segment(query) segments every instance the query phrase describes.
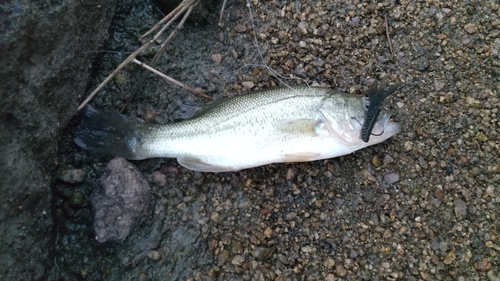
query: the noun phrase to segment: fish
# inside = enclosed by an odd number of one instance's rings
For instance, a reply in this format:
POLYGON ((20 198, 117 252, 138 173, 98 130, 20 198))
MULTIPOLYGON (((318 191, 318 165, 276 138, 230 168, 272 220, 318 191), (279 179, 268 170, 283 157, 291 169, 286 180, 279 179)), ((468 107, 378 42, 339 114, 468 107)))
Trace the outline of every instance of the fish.
POLYGON ((360 98, 327 88, 304 86, 296 86, 268 89, 225 99, 208 107, 201 113, 189 119, 178 122, 163 124, 146 123, 135 118, 112 112, 105 111, 89 105, 84 108, 80 125, 74 134, 74 142, 83 149, 133 160, 140 160, 150 158, 177 158, 178 163, 188 169, 204 172, 225 172, 241 170, 274 163, 305 162, 332 158, 349 154, 363 148, 380 143, 400 132, 401 128, 400 124, 391 120, 391 114, 384 109, 373 125, 371 138, 365 143, 360 137, 367 110, 360 98))

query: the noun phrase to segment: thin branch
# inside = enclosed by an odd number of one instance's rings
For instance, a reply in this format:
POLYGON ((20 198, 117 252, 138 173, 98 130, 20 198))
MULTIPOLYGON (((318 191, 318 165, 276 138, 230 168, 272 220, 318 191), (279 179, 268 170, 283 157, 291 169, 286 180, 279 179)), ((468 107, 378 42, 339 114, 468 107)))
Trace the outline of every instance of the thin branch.
POLYGON ((219 27, 222 27, 222 21, 223 15, 225 8, 227 0, 224 0, 222 6, 219 19, 219 24, 218 22, 219 27))
POLYGON ((191 5, 179 24, 177 26, 172 32, 166 40, 162 43, 160 48, 162 49, 166 47, 165 46, 177 33, 182 27, 192 11, 196 5, 198 5, 201 0, 198 0, 191 5))
POLYGON ((160 26, 168 20, 173 16, 178 14, 179 10, 183 8, 183 7, 187 5, 187 1, 188 2, 193 0, 185 0, 181 3, 173 10, 166 16, 161 20, 154 26, 144 34, 140 36, 140 39, 142 39, 149 35, 149 34, 153 32, 160 26))
POLYGON ((385 14, 385 24, 386 34, 390 50, 392 56, 394 56, 394 54, 392 46, 391 39, 389 34, 389 30, 387 14, 385 14))
POLYGON ((189 91, 202 97, 211 100, 213 99, 211 97, 196 89, 190 87, 170 77, 151 67, 146 64, 134 59, 133 62, 150 71, 164 78, 170 82, 175 84, 189 91))
POLYGON ((107 76, 105 80, 99 84, 99 85, 82 103, 77 109, 77 111, 81 110, 97 93, 100 90, 121 70, 129 63, 135 59, 135 57, 152 44, 152 40, 143 45, 126 58, 111 74, 107 76))
MULTIPOLYGON (((166 49, 167 43, 169 43, 174 36, 182 27, 189 16, 193 9, 201 0, 195 2, 191 2, 189 7, 187 11, 182 19, 177 26, 171 33, 167 39, 161 44, 159 49, 153 58, 150 63, 152 68, 154 68, 158 62, 160 58, 166 49)), ((144 72, 141 77, 138 83, 134 88, 132 93, 128 97, 125 103, 120 110, 120 112, 123 112, 139 90, 142 85, 150 72, 144 72)), ((184 10, 182 10, 171 20, 175 20, 184 10)), ((164 27, 155 37, 155 38, 164 31, 164 27)), ((171 23, 169 22, 167 25, 171 23)))
MULTIPOLYGON (((155 40, 182 14, 187 10, 187 11, 180 23, 177 27, 162 44, 160 50, 160 54, 156 56, 153 60, 158 60, 159 56, 164 51, 165 45, 169 42, 182 26, 193 9, 201 0, 184 0, 184 1, 152 28, 147 32, 139 38, 141 39, 148 35, 154 31, 161 25, 166 21, 170 20, 152 39, 145 43, 138 49, 127 57, 115 70, 102 81, 99 85, 80 105, 77 109, 78 111, 88 104, 93 97, 120 71, 127 65, 134 60, 139 54, 152 45, 155 40)), ((134 94, 138 88, 137 86, 134 94)), ((143 79, 139 85, 142 83, 143 79)), ((145 79, 145 76, 142 77, 145 79)), ((196 90, 193 92, 197 92, 196 90)), ((209 98, 211 97, 205 96, 209 98)))
POLYGON ((161 30, 154 36, 153 40, 156 40, 174 21, 188 9, 193 10, 191 9, 199 3, 199 1, 193 4, 194 1, 197 1, 195 0, 191 0, 193 1, 190 1, 176 14, 175 15, 165 26, 163 26, 161 30))

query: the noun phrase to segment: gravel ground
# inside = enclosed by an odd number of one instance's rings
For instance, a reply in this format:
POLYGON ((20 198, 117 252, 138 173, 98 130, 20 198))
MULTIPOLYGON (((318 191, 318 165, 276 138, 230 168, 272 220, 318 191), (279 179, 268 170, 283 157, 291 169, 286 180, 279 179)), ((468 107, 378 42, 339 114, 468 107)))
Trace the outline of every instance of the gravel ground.
MULTIPOLYGON (((500 197, 500 121, 498 117, 500 106, 500 4, 496 1, 384 1, 378 4, 355 1, 253 1, 250 5, 255 21, 253 26, 244 1, 229 1, 223 20, 223 27, 217 27, 218 10, 212 10, 210 16, 190 22, 175 38, 159 69, 189 85, 206 89, 215 99, 279 85, 279 81, 263 67, 253 35, 255 31, 265 63, 285 77, 299 77, 285 81, 289 84, 306 83, 333 87, 360 97, 375 79, 405 84, 387 103, 405 130, 384 143, 343 157, 308 163, 270 165, 231 173, 199 173, 182 168, 172 159, 154 159, 134 162, 150 182, 153 195, 150 216, 121 245, 94 243, 88 195, 110 158, 82 151, 73 145, 69 133, 62 141, 69 148, 60 161, 65 168, 83 168, 88 173, 84 184, 70 185, 59 182, 54 186, 56 227, 54 278, 97 280, 472 280, 500 280, 500 239, 499 235, 500 197), (394 56, 390 51, 386 34, 385 15, 387 19, 394 56)), ((147 80, 143 92, 133 100, 126 114, 166 122, 184 118, 203 100, 155 78, 147 80)), ((158 13, 153 5, 123 4, 108 49, 125 52, 136 44, 133 37, 158 20, 158 13)), ((115 110, 123 104, 126 93, 138 81, 137 66, 130 66, 96 97, 93 104, 115 110)), ((95 70, 98 82, 121 61, 120 54, 104 54, 95 70)), ((140 59, 148 60, 152 56, 147 54, 140 59)))

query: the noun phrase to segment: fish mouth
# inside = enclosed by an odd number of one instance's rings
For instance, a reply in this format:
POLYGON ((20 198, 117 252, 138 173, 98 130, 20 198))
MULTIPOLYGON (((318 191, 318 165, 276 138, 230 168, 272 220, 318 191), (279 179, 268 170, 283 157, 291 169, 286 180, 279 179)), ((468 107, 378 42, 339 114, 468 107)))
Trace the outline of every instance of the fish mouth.
POLYGON ((374 141, 379 142, 383 141, 400 132, 401 130, 401 125, 398 123, 391 120, 392 113, 388 111, 382 110, 380 113, 379 117, 376 122, 371 133, 371 137, 369 142, 373 142, 371 138, 374 138, 374 141))
POLYGON ((401 131, 401 125, 398 123, 391 120, 392 113, 385 110, 381 110, 376 122, 375 122, 371 131, 370 137, 366 143, 360 136, 363 129, 363 119, 351 117, 347 123, 338 130, 333 130, 335 135, 337 135, 346 146, 359 148, 369 146, 375 144, 380 143, 393 136, 401 131))

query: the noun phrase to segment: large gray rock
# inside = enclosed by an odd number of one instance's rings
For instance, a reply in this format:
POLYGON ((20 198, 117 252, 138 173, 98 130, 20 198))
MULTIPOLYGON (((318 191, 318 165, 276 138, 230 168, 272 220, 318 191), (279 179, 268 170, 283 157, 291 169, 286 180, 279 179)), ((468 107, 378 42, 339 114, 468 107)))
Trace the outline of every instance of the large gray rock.
POLYGON ((148 183, 140 171, 132 164, 123 158, 117 157, 108 162, 104 175, 100 178, 91 195, 91 201, 94 212, 94 228, 96 241, 101 242, 123 242, 128 236, 131 231, 145 216, 147 207, 149 200, 149 193, 150 189, 148 183))
POLYGON ((8 0, 2 2, 0 12, 0 156, 0 228, 0 280, 36 280, 43 279, 52 262, 48 260, 51 219, 50 206, 51 201, 50 188, 52 173, 57 166, 58 136, 62 129, 73 114, 85 91, 89 74, 89 68, 93 60, 94 52, 107 36, 107 29, 114 13, 115 0, 67 0, 63 1, 25 0, 8 0))

